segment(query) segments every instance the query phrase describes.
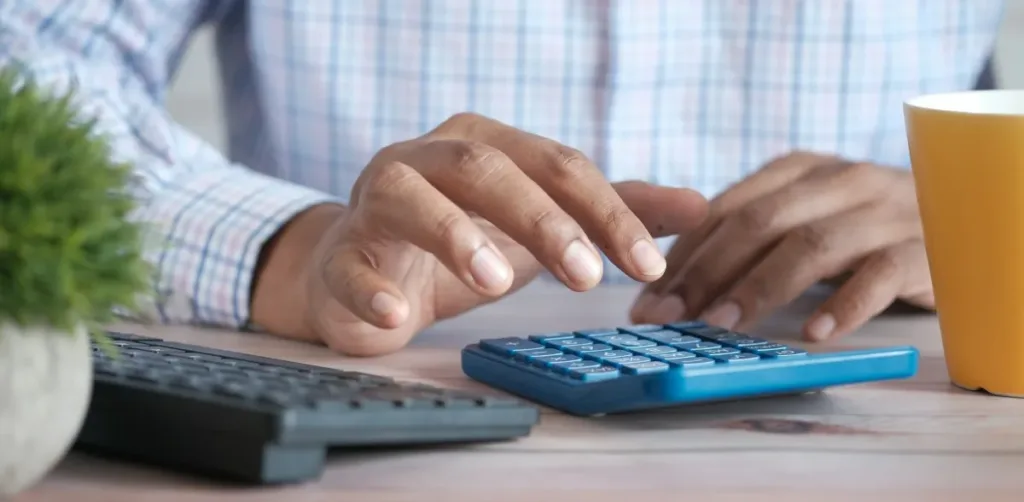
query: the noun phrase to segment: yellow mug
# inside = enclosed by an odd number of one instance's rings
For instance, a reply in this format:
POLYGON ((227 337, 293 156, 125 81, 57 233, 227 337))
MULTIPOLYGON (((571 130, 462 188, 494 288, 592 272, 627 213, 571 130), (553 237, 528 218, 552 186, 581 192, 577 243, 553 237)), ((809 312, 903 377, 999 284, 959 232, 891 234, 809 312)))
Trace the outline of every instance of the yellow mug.
POLYGON ((996 90, 924 95, 904 102, 904 111, 908 143, 946 363, 952 383, 960 387, 1005 396, 1024 397, 1024 91, 996 90))

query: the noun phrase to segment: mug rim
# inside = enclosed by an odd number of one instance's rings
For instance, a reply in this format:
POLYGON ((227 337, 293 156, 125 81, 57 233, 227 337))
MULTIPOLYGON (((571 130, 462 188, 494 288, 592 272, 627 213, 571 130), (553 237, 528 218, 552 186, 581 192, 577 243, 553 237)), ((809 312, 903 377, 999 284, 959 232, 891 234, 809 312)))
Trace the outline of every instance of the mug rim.
POLYGON ((906 99, 903 103, 906 108, 935 112, 973 115, 998 116, 1012 117, 1019 116, 1024 117, 1024 89, 982 89, 923 94, 906 99))

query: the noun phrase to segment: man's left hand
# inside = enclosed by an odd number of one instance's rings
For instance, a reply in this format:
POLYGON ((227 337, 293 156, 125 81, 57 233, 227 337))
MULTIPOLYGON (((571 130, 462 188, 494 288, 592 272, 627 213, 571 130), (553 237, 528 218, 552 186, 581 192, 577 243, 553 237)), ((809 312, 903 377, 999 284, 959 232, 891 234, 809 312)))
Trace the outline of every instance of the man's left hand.
POLYGON ((925 309, 935 308, 912 175, 907 171, 808 153, 796 153, 775 160, 711 201, 709 219, 694 234, 681 236, 668 255, 668 270, 660 280, 649 285, 632 310, 633 322, 662 323, 695 318, 730 329, 745 330, 774 311, 792 301, 816 283, 845 275, 849 276, 806 322, 804 336, 815 341, 852 332, 898 299, 925 309))

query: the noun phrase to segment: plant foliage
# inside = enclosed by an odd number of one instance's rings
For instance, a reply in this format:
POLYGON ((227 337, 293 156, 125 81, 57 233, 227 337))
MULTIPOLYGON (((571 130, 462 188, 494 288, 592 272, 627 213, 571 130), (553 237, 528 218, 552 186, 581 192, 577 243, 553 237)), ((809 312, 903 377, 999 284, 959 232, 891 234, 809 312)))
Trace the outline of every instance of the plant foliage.
POLYGON ((134 203, 127 190, 132 175, 128 166, 112 161, 107 143, 95 134, 95 121, 83 121, 72 103, 72 94, 48 94, 32 81, 8 69, 0 70, 0 323, 68 330, 81 325, 93 328, 112 319, 117 308, 130 309, 149 284, 149 269, 142 255, 142 228, 129 220, 134 203))

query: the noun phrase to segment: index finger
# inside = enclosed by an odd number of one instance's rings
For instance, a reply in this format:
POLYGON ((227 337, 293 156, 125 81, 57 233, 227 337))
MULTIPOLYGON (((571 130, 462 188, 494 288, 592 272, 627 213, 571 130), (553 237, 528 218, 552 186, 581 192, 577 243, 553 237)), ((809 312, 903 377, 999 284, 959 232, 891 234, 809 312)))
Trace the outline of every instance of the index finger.
POLYGON ((598 168, 581 152, 549 139, 517 129, 489 118, 467 114, 458 116, 435 129, 429 134, 441 137, 457 137, 481 142, 499 150, 507 156, 567 213, 574 218, 588 236, 609 258, 613 263, 634 279, 645 282, 657 279, 664 273, 666 262, 645 225, 627 205, 598 168))

